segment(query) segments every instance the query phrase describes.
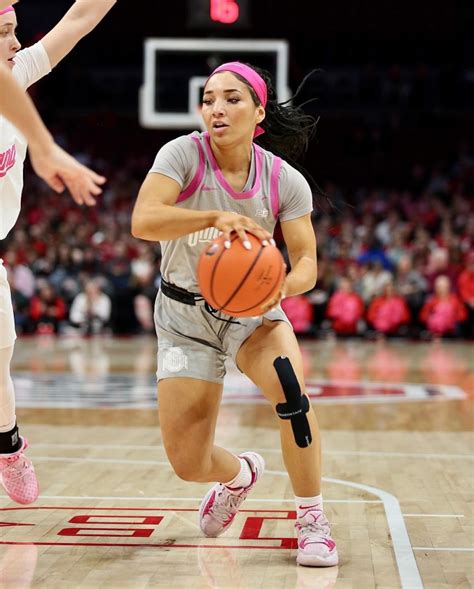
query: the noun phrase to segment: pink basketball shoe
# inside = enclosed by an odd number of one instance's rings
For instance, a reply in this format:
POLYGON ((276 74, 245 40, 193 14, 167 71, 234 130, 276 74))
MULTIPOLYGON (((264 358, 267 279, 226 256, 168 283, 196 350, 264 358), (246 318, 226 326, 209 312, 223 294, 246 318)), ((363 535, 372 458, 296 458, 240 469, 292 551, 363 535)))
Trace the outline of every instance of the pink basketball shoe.
POLYGON ((318 567, 334 566, 338 564, 338 555, 335 543, 330 534, 331 532, 329 523, 324 514, 321 510, 308 510, 295 524, 298 537, 298 546, 297 563, 300 565, 318 567))
POLYGON ((200 511, 200 526, 203 533, 208 537, 217 537, 229 528, 238 512, 241 505, 264 471, 265 465, 263 457, 256 453, 252 452, 245 452, 238 456, 244 458, 248 463, 252 472, 252 480, 249 486, 244 488, 237 492, 231 492, 226 486, 221 483, 215 484, 209 491, 201 502, 200 511))
POLYGON ((0 454, 0 481, 8 495, 12 500, 22 504, 29 504, 35 501, 39 495, 38 483, 32 462, 23 454, 28 446, 27 439, 20 436, 22 444, 20 449, 11 454, 0 454))

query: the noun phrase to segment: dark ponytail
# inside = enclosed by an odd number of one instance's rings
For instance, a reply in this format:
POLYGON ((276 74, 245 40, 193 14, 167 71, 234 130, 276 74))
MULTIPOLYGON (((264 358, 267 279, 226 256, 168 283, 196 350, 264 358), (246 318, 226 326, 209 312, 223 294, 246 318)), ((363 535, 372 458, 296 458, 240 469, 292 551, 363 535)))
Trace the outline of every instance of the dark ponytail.
MULTIPOLYGON (((302 173, 306 177, 314 193, 324 199, 319 201, 319 207, 323 206, 333 210, 339 210, 329 196, 320 187, 312 176, 297 160, 307 151, 310 140, 314 137, 319 119, 305 113, 302 107, 309 102, 316 101, 315 97, 297 107, 291 103, 299 94, 308 78, 319 70, 312 70, 305 76, 292 97, 286 101, 278 103, 270 74, 265 70, 252 65, 246 64, 257 72, 264 80, 267 86, 267 104, 265 108, 266 115, 264 120, 259 125, 266 132, 254 139, 260 146, 285 160, 302 173)), ((247 80, 235 73, 231 72, 248 86, 253 100, 256 106, 262 105, 259 98, 247 80)))
MULTIPOLYGON (((277 102, 275 90, 273 86, 270 74, 266 71, 252 65, 246 64, 257 72, 264 80, 267 86, 268 100, 265 108, 266 116, 259 126, 263 128, 265 132, 255 140, 259 145, 293 164, 307 151, 309 142, 316 133, 317 119, 305 113, 300 106, 296 106, 291 103, 298 95, 306 81, 314 72, 310 72, 302 81, 293 97, 282 103, 277 102)), ((253 100, 256 106, 261 106, 260 101, 250 84, 241 76, 234 74, 244 83, 248 86, 253 100)))

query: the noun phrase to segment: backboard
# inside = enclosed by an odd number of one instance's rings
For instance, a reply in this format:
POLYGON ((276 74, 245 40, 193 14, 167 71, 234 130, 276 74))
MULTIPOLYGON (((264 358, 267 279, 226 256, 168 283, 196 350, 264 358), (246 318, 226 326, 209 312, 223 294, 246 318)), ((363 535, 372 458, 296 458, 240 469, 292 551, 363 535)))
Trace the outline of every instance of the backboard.
POLYGON ((157 39, 153 38, 145 40, 144 49, 144 83, 140 91, 140 124, 147 128, 192 129, 200 127, 201 120, 199 114, 202 89, 209 75, 215 67, 227 61, 244 61, 268 70, 272 74, 278 100, 283 101, 289 98, 288 82, 288 42, 283 40, 227 39, 177 38, 157 39))

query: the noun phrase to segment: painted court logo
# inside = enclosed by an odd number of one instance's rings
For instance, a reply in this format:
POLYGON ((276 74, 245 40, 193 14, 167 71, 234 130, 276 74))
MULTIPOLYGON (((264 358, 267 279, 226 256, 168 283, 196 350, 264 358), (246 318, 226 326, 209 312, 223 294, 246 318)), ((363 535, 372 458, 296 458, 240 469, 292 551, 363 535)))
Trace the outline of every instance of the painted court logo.
POLYGON ((16 161, 16 145, 14 144, 1 154, 0 155, 0 178, 4 177, 11 168, 15 165, 16 161))

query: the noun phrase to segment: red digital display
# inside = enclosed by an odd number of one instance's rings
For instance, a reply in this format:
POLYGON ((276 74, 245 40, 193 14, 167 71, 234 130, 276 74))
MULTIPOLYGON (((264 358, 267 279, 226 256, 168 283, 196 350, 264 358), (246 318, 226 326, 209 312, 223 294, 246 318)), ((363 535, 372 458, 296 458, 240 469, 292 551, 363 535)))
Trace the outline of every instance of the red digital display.
POLYGON ((187 23, 188 28, 194 28, 214 30, 233 30, 249 28, 250 24, 250 0, 187 0, 187 23))
POLYGON ((240 13, 240 9, 236 0, 210 0, 210 17, 212 21, 225 24, 232 24, 238 21, 240 13))

